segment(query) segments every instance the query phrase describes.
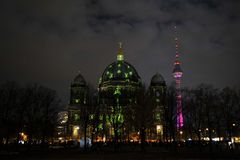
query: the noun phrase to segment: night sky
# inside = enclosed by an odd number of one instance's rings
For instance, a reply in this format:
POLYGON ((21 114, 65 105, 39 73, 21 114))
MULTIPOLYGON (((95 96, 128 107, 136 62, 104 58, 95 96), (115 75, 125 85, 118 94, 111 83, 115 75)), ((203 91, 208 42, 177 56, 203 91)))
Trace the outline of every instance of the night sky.
POLYGON ((21 84, 38 83, 56 90, 64 105, 68 100, 70 83, 80 70, 82 74, 91 85, 96 86, 99 78, 107 65, 116 60, 119 40, 123 43, 125 59, 135 67, 143 81, 148 85, 151 78, 156 72, 162 73, 168 85, 173 81, 172 72, 175 53, 174 34, 173 27, 176 23, 180 41, 180 59, 182 63, 183 75, 182 86, 195 86, 203 82, 212 84, 218 88, 229 86, 240 87, 240 76, 239 65, 240 55, 239 51, 240 41, 240 0, 234 0, 113 0, 15 0, 5 0, 0 2, 0 16, 1 20, 0 31, 0 63, 1 83, 7 80, 14 80, 21 84))

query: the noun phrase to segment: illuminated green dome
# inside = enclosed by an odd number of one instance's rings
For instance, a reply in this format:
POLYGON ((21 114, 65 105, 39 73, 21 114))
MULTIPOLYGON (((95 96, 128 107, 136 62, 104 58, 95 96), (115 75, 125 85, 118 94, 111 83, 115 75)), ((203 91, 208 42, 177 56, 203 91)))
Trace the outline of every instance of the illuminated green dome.
POLYGON ((124 57, 121 44, 120 42, 119 50, 117 56, 117 61, 114 62, 107 66, 103 73, 99 83, 100 86, 107 85, 113 85, 130 84, 139 85, 141 84, 141 80, 135 68, 129 63, 125 61, 124 62, 124 57))
POLYGON ((138 83, 140 82, 140 78, 137 72, 133 66, 127 62, 125 61, 118 61, 114 62, 108 66, 106 68, 104 72, 103 71, 102 79, 102 83, 110 81, 120 81, 133 82, 138 83))
POLYGON ((142 84, 141 85, 141 80, 135 68, 129 63, 124 60, 124 57, 121 44, 120 42, 119 50, 117 56, 117 60, 106 67, 100 79, 99 84, 99 95, 100 103, 105 105, 110 106, 116 105, 116 98, 119 100, 117 100, 120 106, 127 106, 131 104, 136 103, 136 96, 142 84))

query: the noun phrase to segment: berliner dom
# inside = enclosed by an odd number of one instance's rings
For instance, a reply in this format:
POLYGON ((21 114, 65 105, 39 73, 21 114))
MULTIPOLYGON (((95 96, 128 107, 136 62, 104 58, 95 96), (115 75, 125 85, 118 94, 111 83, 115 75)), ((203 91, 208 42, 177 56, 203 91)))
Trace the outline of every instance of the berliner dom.
MULTIPOLYGON (((152 109, 149 116, 152 121, 150 127, 146 128, 146 136, 147 140, 156 141, 160 141, 164 140, 166 124, 164 120, 165 108, 164 101, 166 93, 166 84, 162 75, 158 73, 152 77, 149 87, 146 87, 134 66, 125 60, 125 50, 124 52, 121 42, 116 53, 116 60, 111 63, 104 69, 102 74, 99 79, 97 91, 92 96, 89 92, 89 88, 84 77, 80 73, 76 76, 71 84, 70 91, 70 102, 67 108, 67 120, 65 120, 65 131, 62 131, 68 139, 73 139, 78 140, 82 139, 84 135, 93 141, 139 141, 140 137, 139 129, 135 125, 136 118, 139 111, 136 110, 136 106, 140 105, 139 95, 144 87, 146 88, 146 93, 151 99, 152 109), (92 98, 92 101, 88 100, 92 98)), ((147 111, 149 106, 144 106, 147 111)), ((145 112, 143 109, 141 112, 145 112)))

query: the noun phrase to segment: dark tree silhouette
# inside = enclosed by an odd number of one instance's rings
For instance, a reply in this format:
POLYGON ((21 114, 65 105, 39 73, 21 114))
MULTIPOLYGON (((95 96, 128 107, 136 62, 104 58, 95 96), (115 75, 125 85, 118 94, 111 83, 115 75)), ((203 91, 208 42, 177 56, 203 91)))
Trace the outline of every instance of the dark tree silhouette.
POLYGON ((144 151, 145 151, 146 135, 146 129, 150 128, 153 124, 154 120, 153 114, 154 108, 153 99, 150 95, 146 90, 145 86, 142 86, 142 87, 138 93, 137 98, 137 104, 133 106, 134 112, 134 118, 135 128, 137 128, 140 132, 141 146, 141 150, 144 151))
POLYGON ((232 139, 233 128, 235 124, 239 123, 239 115, 240 111, 239 104, 240 98, 238 93, 237 90, 232 89, 228 87, 227 87, 223 89, 220 94, 221 100, 221 109, 223 118, 224 126, 226 127, 224 127, 227 133, 227 136, 226 136, 229 141, 233 140, 232 139))
POLYGON ((167 132, 169 135, 169 140, 177 141, 176 140, 176 117, 177 119, 176 110, 176 94, 174 85, 173 84, 167 88, 166 96, 166 100, 165 115, 165 120, 167 123, 167 132))
POLYGON ((18 121, 17 121, 19 116, 18 107, 20 107, 20 102, 21 98, 20 89, 19 85, 15 82, 6 82, 0 86, 0 140, 1 144, 4 143, 7 145, 8 145, 10 138, 15 136, 19 123, 18 125, 18 121))
POLYGON ((32 143, 33 139, 40 141, 40 139, 43 145, 49 138, 54 136, 54 134, 57 122, 57 116, 59 101, 56 96, 56 92, 52 90, 42 86, 36 84, 25 87, 21 87, 15 82, 6 82, 0 86, 0 109, 1 113, 0 120, 0 138, 1 144, 3 143, 8 144, 10 140, 15 140, 17 145, 20 139, 20 133, 23 132, 27 133, 28 137, 28 141, 29 147, 32 143))

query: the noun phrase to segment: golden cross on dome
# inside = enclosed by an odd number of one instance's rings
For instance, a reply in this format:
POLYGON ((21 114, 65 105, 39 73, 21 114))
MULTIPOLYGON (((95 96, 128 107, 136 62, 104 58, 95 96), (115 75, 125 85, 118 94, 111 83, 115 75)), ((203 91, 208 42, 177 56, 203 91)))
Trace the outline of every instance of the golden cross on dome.
POLYGON ((122 42, 119 42, 119 48, 122 48, 122 42))

